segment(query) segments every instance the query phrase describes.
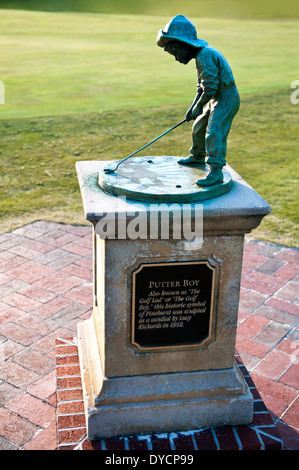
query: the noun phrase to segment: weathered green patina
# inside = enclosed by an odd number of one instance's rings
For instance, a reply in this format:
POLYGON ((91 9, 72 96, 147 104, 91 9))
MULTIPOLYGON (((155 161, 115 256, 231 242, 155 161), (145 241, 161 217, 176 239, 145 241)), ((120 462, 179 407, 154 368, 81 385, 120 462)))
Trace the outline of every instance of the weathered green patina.
MULTIPOLYGON (((185 165, 184 166, 176 164, 181 157, 169 156, 148 156, 146 157, 134 157, 127 161, 114 172, 108 173, 103 168, 99 174, 99 185, 106 191, 115 195, 148 202, 169 202, 188 203, 201 201, 217 197, 229 191, 232 184, 232 179, 229 171, 223 169, 223 182, 205 187, 199 187, 195 182, 200 178, 204 178, 208 171, 208 165, 204 164, 185 165)), ((115 167, 115 162, 110 162, 105 168, 115 167)))
POLYGON ((181 63, 186 64, 195 59, 198 78, 197 83, 197 92, 194 100, 186 115, 186 121, 194 120, 192 135, 193 144, 188 158, 179 160, 180 164, 189 165, 206 161, 210 166, 210 172, 204 177, 197 181, 198 185, 203 187, 221 183, 223 179, 223 167, 226 163, 227 139, 233 119, 239 110, 240 100, 232 71, 225 57, 217 50, 209 45, 206 41, 197 38, 197 33, 194 25, 184 15, 177 15, 165 26, 164 30, 160 30, 157 37, 157 44, 181 63))
POLYGON ((208 45, 205 40, 197 38, 197 33, 194 25, 184 15, 177 15, 158 33, 157 44, 183 64, 187 64, 191 59, 195 59, 198 77, 197 84, 197 92, 194 100, 187 112, 185 120, 176 125, 132 154, 120 161, 109 165, 100 172, 98 182, 101 187, 112 194, 150 202, 160 201, 171 202, 192 202, 201 201, 217 197, 227 192, 231 188, 232 180, 229 171, 222 168, 226 165, 226 155, 227 139, 233 119, 239 109, 240 101, 239 95, 230 66, 221 53, 208 45), (188 158, 166 156, 154 157, 142 157, 131 159, 131 157, 186 121, 195 120, 192 132, 193 144, 188 158))

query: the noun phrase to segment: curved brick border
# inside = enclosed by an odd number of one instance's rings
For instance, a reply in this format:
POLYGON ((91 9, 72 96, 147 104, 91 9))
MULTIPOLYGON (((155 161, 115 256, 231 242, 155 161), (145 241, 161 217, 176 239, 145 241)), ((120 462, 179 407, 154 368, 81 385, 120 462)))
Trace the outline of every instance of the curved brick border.
POLYGON ((57 339, 56 344, 57 401, 57 426, 58 450, 159 450, 163 451, 172 450, 184 451, 191 450, 283 450, 283 444, 280 435, 259 394, 247 370, 243 364, 238 353, 235 356, 237 363, 249 386, 254 398, 254 410, 253 421, 251 425, 227 426, 199 429, 186 432, 123 437, 91 441, 87 438, 86 431, 78 351, 76 338, 57 339))

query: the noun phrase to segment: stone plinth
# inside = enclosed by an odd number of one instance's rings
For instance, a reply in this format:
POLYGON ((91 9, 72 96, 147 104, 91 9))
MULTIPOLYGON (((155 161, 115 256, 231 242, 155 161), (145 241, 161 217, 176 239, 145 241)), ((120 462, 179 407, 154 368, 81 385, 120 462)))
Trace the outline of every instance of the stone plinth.
POLYGON ((270 212, 270 206, 230 168, 233 181, 232 187, 228 193, 200 204, 190 204, 186 212, 186 204, 163 204, 159 206, 119 198, 104 192, 98 185, 98 173, 107 166, 107 162, 78 162, 77 169, 86 219, 93 223, 94 231, 94 306, 92 318, 79 325, 78 336, 79 350, 87 426, 89 439, 95 439, 139 433, 164 432, 227 424, 234 425, 250 423, 252 418, 252 396, 234 361, 235 346, 244 234, 258 226, 264 216, 270 212), (183 237, 183 221, 186 214, 190 215, 189 220, 196 238, 190 241, 183 237), (165 224, 167 220, 169 237, 165 237, 165 224))

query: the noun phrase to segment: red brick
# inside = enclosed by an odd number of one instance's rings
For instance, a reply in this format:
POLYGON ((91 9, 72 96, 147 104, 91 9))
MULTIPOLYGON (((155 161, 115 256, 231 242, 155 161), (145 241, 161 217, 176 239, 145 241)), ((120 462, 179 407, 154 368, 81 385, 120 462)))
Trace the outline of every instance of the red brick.
POLYGON ((72 253, 77 254, 84 257, 89 255, 91 251, 91 249, 84 246, 77 245, 73 243, 69 243, 71 244, 65 245, 64 244, 63 249, 72 253))
POLYGON ((34 315, 30 312, 31 313, 24 313, 20 318, 16 318, 13 322, 17 324, 28 329, 32 330, 40 335, 45 336, 50 333, 53 329, 53 326, 45 320, 40 318, 40 317, 34 315))
POLYGON ((173 442, 176 450, 194 450, 194 446, 191 435, 189 434, 185 434, 179 433, 176 435, 178 436, 173 438, 173 442))
POLYGON ((63 346, 67 346, 71 345, 72 346, 76 346, 76 339, 73 337, 68 337, 66 338, 56 338, 55 343, 56 346, 57 344, 57 347, 63 346))
POLYGON ((1 325, 14 321, 23 315, 24 315, 24 312, 21 310, 14 307, 8 307, 8 305, 6 305, 6 310, 2 311, 0 314, 0 325, 1 325))
POLYGON ((3 407, 0 410, 0 435, 9 441, 13 442, 15 444, 20 447, 34 437, 37 432, 39 428, 37 426, 18 416, 3 407))
POLYGON ((275 257, 276 258, 286 261, 290 263, 295 263, 299 264, 299 250, 289 248, 285 248, 279 252, 275 257))
POLYGON ((22 417, 43 428, 47 427, 51 422, 55 420, 56 414, 55 409, 51 406, 45 403, 41 400, 30 395, 24 392, 24 393, 16 397, 10 401, 6 404, 6 408, 17 414, 22 417))
POLYGON ((7 359, 15 354, 23 348, 23 346, 11 340, 7 340, 2 343, 0 343, 0 361, 3 362, 7 359))
POLYGON ((290 365, 292 361, 291 356, 284 353, 274 350, 256 366, 255 371, 257 373, 265 376, 274 380, 278 378, 290 365))
POLYGON ((64 225, 63 228, 67 233, 71 233, 79 237, 84 237, 88 235, 92 236, 91 235, 91 229, 90 225, 64 225))
POLYGON ((246 252, 250 252, 254 253, 258 251, 260 247, 260 245, 258 243, 254 242, 247 242, 245 243, 244 244, 244 251, 246 252))
POLYGON ((283 403, 278 400, 263 394, 261 394, 265 405, 267 408, 269 413, 274 421, 275 421, 276 418, 281 416, 286 410, 288 406, 287 404, 283 403))
POLYGON ((60 231, 59 234, 59 236, 55 238, 52 237, 50 241, 49 239, 49 243, 53 248, 53 246, 57 248, 61 248, 65 245, 70 243, 73 242, 77 241, 78 237, 74 236, 76 235, 68 234, 69 233, 65 234, 64 233, 60 231))
POLYGON ((46 375, 50 373, 55 367, 55 361, 50 358, 31 349, 26 348, 14 356, 13 361, 41 375, 46 375))
POLYGON ((65 451, 68 450, 66 451, 76 450, 78 445, 77 441, 75 444, 71 445, 65 444, 66 445, 62 444, 59 444, 58 442, 58 450, 61 451, 61 450, 65 451))
POLYGON ((248 426, 237 426, 235 429, 241 442, 242 446, 242 450, 260 450, 261 444, 256 432, 254 429, 248 426))
POLYGON ((93 277, 93 271, 79 266, 73 265, 68 265, 62 269, 63 272, 75 276, 79 277, 86 280, 92 281, 93 277))
POLYGON ((290 314, 286 312, 269 306, 263 305, 256 310, 255 314, 266 318, 270 320, 273 320, 282 324, 291 326, 292 327, 297 324, 298 318, 297 320, 297 316, 290 314))
POLYGON ((254 269, 255 268, 261 264, 268 260, 268 258, 264 256, 254 253, 248 252, 244 252, 243 259, 243 266, 245 267, 254 269))
POLYGON ((297 299, 298 295, 299 288, 298 284, 294 283, 295 282, 290 282, 285 286, 278 291, 275 295, 275 297, 284 300, 291 302, 297 299))
POLYGON ((245 312, 251 313, 253 312, 265 302, 269 297, 267 294, 265 294, 258 292, 253 291, 249 291, 240 301, 239 308, 245 312))
POLYGON ((57 377, 72 376, 80 376, 80 366, 76 364, 77 365, 58 366, 56 369, 57 377))
POLYGON ((272 258, 268 259, 269 260, 256 267, 256 271, 259 272, 271 275, 273 274, 286 265, 286 262, 276 259, 272 258))
POLYGON ((30 272, 33 272, 40 275, 40 277, 47 276, 51 274, 55 271, 54 269, 50 267, 37 262, 38 261, 28 261, 22 264, 22 269, 26 270, 30 272))
POLYGON ((280 277, 285 279, 287 281, 293 279, 299 272, 299 266, 298 266, 294 264, 286 264, 288 265, 284 266, 280 269, 274 273, 274 276, 280 277))
POLYGON ((299 344, 294 341, 292 341, 287 338, 286 338, 278 344, 276 349, 284 352, 288 354, 293 355, 298 358, 299 354, 299 344))
POLYGON ((2 262, 7 260, 11 258, 14 258, 14 255, 11 253, 5 250, 6 251, 1 251, 2 247, 2 245, 0 245, 0 266, 2 262))
POLYGON ((299 432, 297 432, 294 428, 289 426, 281 421, 277 420, 277 428, 280 434, 284 444, 284 449, 291 450, 298 450, 299 448, 299 432))
POLYGON ((4 363, 0 364, 0 378, 9 383, 17 387, 23 388, 27 387, 40 378, 40 376, 31 370, 28 370, 27 368, 15 363, 8 359, 4 363))
POLYGON ((76 413, 78 414, 66 415, 58 416, 57 419, 58 429, 66 428, 70 428, 81 427, 86 425, 85 415, 84 413, 80 414, 76 413))
POLYGON ((235 437, 233 430, 230 426, 220 426, 222 427, 217 427, 215 428, 215 432, 219 445, 220 450, 239 450, 239 446, 235 437))
POLYGON ((299 397, 291 406, 285 414, 284 414, 282 420, 286 423, 299 431, 299 422, 298 418, 299 414, 299 397))
POLYGON ((32 312, 34 315, 38 315, 41 318, 48 318, 62 309, 68 306, 72 303, 69 299, 62 297, 58 297, 50 301, 45 304, 41 305, 32 312))
POLYGON ((242 287, 259 292, 267 294, 272 295, 276 292, 277 288, 274 286, 257 281, 254 281, 248 278, 243 278, 241 283, 242 287))
POLYGON ((0 273, 0 285, 6 284, 7 283, 11 281, 12 281, 15 276, 10 275, 6 275, 9 273, 4 274, 0 273))
POLYGON ((255 337, 255 341, 261 343, 270 348, 271 348, 275 347, 284 336, 289 332, 291 328, 288 326, 280 323, 278 322, 272 321, 255 337))
POLYGON ((83 236, 77 237, 77 239, 75 243, 77 245, 88 247, 90 248, 90 251, 92 251, 93 243, 93 234, 91 230, 90 232, 83 236))
POLYGON ((21 295, 17 293, 13 293, 1 299, 4 300, 2 301, 12 306, 28 312, 41 306, 41 303, 27 297, 23 295, 21 295))
POLYGON ((23 257, 29 260, 30 260, 34 259, 40 255, 40 252, 38 251, 33 250, 22 245, 17 245, 17 246, 10 248, 9 251, 15 254, 23 257))
POLYGON ((143 439, 136 437, 132 437, 128 439, 128 442, 129 450, 149 450, 148 447, 148 443, 146 439, 144 437, 143 439))
POLYGON ((274 423, 268 412, 264 412, 260 413, 253 413, 252 427, 253 426, 269 426, 274 424, 274 423))
POLYGON ((49 374, 44 377, 43 377, 30 387, 27 390, 27 392, 43 400, 49 399, 56 391, 56 375, 55 371, 54 371, 49 374))
POLYGON ((63 444, 67 444, 76 443, 86 434, 86 429, 84 428, 74 428, 76 429, 64 430, 58 430, 58 441, 59 445, 63 444))
POLYGON ((23 345, 24 346, 28 346, 41 337, 40 335, 33 331, 27 328, 25 328, 15 323, 7 323, 0 328, 0 334, 14 341, 23 345))
POLYGON ((38 252, 42 253, 46 253, 52 250, 53 248, 54 247, 50 246, 47 244, 40 241, 34 240, 33 239, 23 243, 23 245, 25 248, 29 248, 38 252))
POLYGON ((156 451, 159 450, 170 450, 171 448, 171 446, 168 435, 164 434, 160 434, 162 435, 155 435, 151 436, 152 448, 152 449, 156 451))
POLYGON ((239 351, 242 351, 248 354, 250 354, 262 359, 263 358, 268 354, 271 349, 269 347, 252 340, 239 336, 237 336, 236 341, 236 345, 239 351))
POLYGON ((64 357, 68 357, 64 355, 68 355, 66 354, 76 355, 78 352, 78 348, 76 345, 66 344, 56 345, 56 351, 59 358, 59 356, 64 357))
POLYGON ((79 364, 79 356, 77 355, 66 355, 62 356, 56 356, 56 364, 59 366, 64 365, 68 365, 73 364, 71 365, 78 364, 79 364))
POLYGON ((76 376, 74 377, 57 378, 57 387, 61 389, 68 388, 74 388, 72 387, 78 388, 82 387, 81 381, 81 377, 76 376))
POLYGON ((238 335, 240 335, 246 338, 252 339, 253 338, 268 324, 269 324, 269 320, 254 314, 252 314, 241 323, 238 327, 238 335))
POLYGON ((20 290, 19 291, 20 294, 32 299, 36 300, 42 303, 45 303, 50 301, 57 297, 55 293, 49 292, 50 291, 34 286, 30 285, 20 290))
POLYGON ((297 392, 286 386, 270 379, 261 375, 255 373, 255 371, 250 374, 259 390, 266 395, 272 397, 276 400, 278 400, 283 403, 289 404, 296 398, 297 392))
POLYGON ((266 305, 268 305, 274 308, 285 311, 292 314, 299 315, 299 306, 296 305, 286 301, 281 300, 274 298, 272 298, 267 301, 266 300, 266 305))
POLYGON ((56 421, 53 421, 47 428, 43 430, 39 433, 23 447, 23 450, 57 450, 57 438, 56 421))
POLYGON ((91 270, 93 269, 93 260, 90 258, 83 258, 76 260, 74 264, 85 268, 91 270))
POLYGON ((279 378, 278 382, 282 383, 288 386, 297 390, 299 390, 299 362, 296 363, 291 365, 287 371, 279 378))
POLYGON ((7 275, 8 274, 13 277, 28 283, 32 283, 40 279, 40 275, 39 274, 32 271, 25 270, 21 265, 21 267, 17 267, 7 271, 7 275))
POLYGON ((58 294, 63 294, 74 287, 78 286, 84 282, 83 279, 75 276, 70 276, 60 282, 57 283, 52 285, 49 289, 50 291, 55 293, 58 294))
POLYGON ((259 436, 262 441, 263 441, 265 450, 282 450, 282 441, 271 437, 271 436, 263 434, 262 432, 259 432, 259 436))
POLYGON ((13 268, 24 264, 25 260, 23 257, 14 255, 12 253, 12 256, 5 260, 0 262, 0 272, 3 272, 1 273, 8 271, 13 268))
POLYGON ((247 277, 246 275, 246 280, 249 280, 253 282, 262 282, 260 283, 271 285, 269 286, 281 287, 285 284, 286 280, 279 277, 256 271, 252 271, 247 277))
POLYGON ((114 438, 112 439, 107 439, 105 442, 106 451, 107 450, 125 450, 125 443, 124 439, 120 438, 114 438))
POLYGON ((53 285, 63 281, 64 279, 68 278, 68 277, 67 273, 64 273, 60 271, 58 271, 53 274, 42 278, 34 282, 34 286, 41 288, 46 289, 50 288, 53 285))
POLYGON ((57 390, 57 400, 60 401, 64 401, 69 400, 69 401, 81 399, 82 400, 83 393, 81 387, 79 388, 75 388, 63 390, 57 390))
POLYGON ((33 239, 39 236, 40 236, 40 232, 36 230, 33 229, 32 226, 28 225, 27 226, 16 228, 18 229, 13 230, 12 234, 31 239, 33 239))
POLYGON ((82 444, 82 450, 102 450, 102 448, 101 441, 91 441, 87 439, 85 439, 82 444))
POLYGON ((79 287, 81 288, 74 288, 70 290, 64 294, 67 298, 80 303, 84 305, 91 306, 93 302, 92 297, 92 292, 88 292, 90 291, 84 286, 79 287))
POLYGON ((199 431, 194 433, 194 437, 197 445, 198 450, 217 450, 217 447, 211 430, 209 429, 204 429, 203 431, 199 431))
POLYGON ((57 410, 58 415, 62 415, 72 413, 70 414, 79 413, 84 413, 84 402, 82 401, 72 401, 68 402, 58 403, 57 410))

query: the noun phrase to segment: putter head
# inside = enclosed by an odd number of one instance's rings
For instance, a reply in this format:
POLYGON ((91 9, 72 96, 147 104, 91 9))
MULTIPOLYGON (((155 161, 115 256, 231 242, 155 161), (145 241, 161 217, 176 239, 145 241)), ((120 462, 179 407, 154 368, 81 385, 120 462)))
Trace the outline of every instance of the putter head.
POLYGON ((104 173, 107 174, 115 173, 113 172, 116 170, 106 168, 105 170, 104 168, 104 173))

